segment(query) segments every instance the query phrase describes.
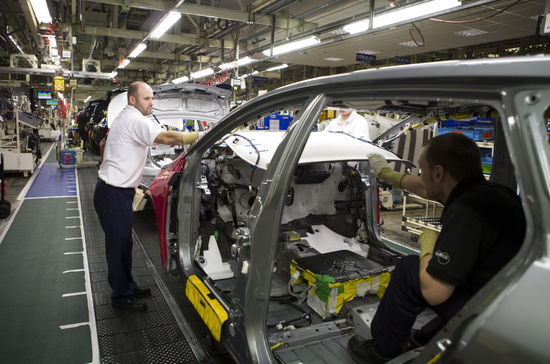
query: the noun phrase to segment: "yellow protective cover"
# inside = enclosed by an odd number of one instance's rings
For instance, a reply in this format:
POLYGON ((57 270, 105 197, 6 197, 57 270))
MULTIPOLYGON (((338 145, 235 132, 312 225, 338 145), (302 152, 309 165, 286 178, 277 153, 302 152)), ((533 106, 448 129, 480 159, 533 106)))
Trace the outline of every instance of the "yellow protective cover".
POLYGON ((197 312, 209 329, 212 335, 216 341, 220 342, 221 338, 221 331, 223 324, 228 318, 228 314, 221 304, 214 296, 205 284, 195 275, 190 275, 186 283, 186 296, 192 304, 197 312))

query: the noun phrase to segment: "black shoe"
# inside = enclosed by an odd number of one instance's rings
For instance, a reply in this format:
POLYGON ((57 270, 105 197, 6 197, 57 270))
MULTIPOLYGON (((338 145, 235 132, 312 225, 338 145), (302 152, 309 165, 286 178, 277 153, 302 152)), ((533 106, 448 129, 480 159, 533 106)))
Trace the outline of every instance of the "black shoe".
POLYGON ((138 302, 136 298, 132 298, 124 301, 113 302, 111 303, 112 307, 123 310, 132 312, 136 312, 143 311, 147 310, 147 306, 146 304, 142 302, 138 302))
POLYGON ((365 340, 356 335, 349 340, 347 347, 347 350, 356 363, 373 364, 381 364, 386 362, 392 359, 391 357, 387 357, 380 354, 376 351, 375 346, 375 340, 365 340))
POLYGON ((137 298, 145 298, 151 296, 151 289, 149 288, 140 288, 138 287, 134 289, 134 296, 137 298))
POLYGON ((421 330, 416 329, 412 329, 410 334, 409 339, 407 346, 407 350, 411 350, 420 347, 424 346, 430 341, 431 337, 421 330))

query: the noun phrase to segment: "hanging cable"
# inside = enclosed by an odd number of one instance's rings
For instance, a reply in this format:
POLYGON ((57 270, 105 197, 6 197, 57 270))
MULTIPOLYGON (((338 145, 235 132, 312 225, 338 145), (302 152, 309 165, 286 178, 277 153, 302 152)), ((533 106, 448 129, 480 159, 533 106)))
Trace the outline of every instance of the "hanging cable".
POLYGON ((412 40, 418 47, 424 47, 425 45, 425 40, 423 35, 419 28, 413 23, 411 23, 413 27, 409 29, 409 33, 412 40), (418 41, 414 38, 413 31, 414 29, 420 36, 422 40, 422 43, 416 42, 418 41))

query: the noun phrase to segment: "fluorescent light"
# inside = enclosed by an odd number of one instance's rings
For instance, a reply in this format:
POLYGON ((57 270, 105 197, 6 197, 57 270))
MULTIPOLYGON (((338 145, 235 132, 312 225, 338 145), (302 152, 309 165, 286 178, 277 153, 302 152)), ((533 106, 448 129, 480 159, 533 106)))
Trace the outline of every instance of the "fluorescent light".
POLYGON ((419 4, 395 9, 374 17, 373 24, 373 28, 377 28, 404 21, 420 17, 426 17, 430 14, 446 10, 461 5, 461 0, 434 0, 419 4))
POLYGON ((214 70, 211 68, 205 68, 207 69, 202 69, 196 72, 192 73, 191 72, 190 79, 195 79, 200 78, 214 74, 214 70))
POLYGON ((118 72, 116 71, 114 71, 110 73, 109 76, 111 78, 115 78, 118 74, 118 72))
MULTIPOLYGON (((431 14, 462 5, 460 0, 433 0, 424 3, 405 7, 400 7, 375 16, 373 22, 373 28, 377 28, 404 21, 420 17, 426 17, 431 14)), ((343 30, 350 34, 354 34, 367 31, 369 27, 369 19, 364 19, 349 24, 343 27, 343 30)))
POLYGON ((92 98, 90 94, 84 101, 84 103, 86 103, 91 100, 91 99, 92 98))
POLYGON ((284 64, 270 68, 269 68, 264 71, 269 72, 283 69, 288 67, 288 64, 284 64))
POLYGON ((8 35, 9 38, 19 51, 20 53, 24 54, 24 52, 17 42, 15 38, 13 37, 11 36, 13 35, 8 35))
POLYGON ((247 65, 256 61, 257 60, 252 58, 248 56, 247 57, 241 58, 241 59, 226 63, 220 65, 219 67, 221 70, 232 69, 237 67, 238 66, 243 66, 247 65))
MULTIPOLYGON (((320 43, 320 39, 314 36, 310 37, 291 42, 280 45, 273 48, 273 56, 288 53, 320 43)), ((263 51, 263 55, 269 56, 271 55, 271 51, 272 50, 268 49, 263 51)))
POLYGON ((257 71, 254 71, 243 76, 243 78, 245 78, 255 75, 259 73, 259 71, 255 70, 257 71))
POLYGON ((343 30, 351 34, 354 34, 362 32, 367 31, 369 27, 369 19, 362 19, 364 20, 357 21, 349 24, 343 27, 343 30))
POLYGON ((126 59, 122 60, 119 64, 118 69, 124 69, 130 62, 130 60, 129 59, 126 59))
POLYGON ((51 23, 52 21, 49 10, 47 5, 46 0, 30 0, 32 8, 36 18, 39 23, 51 23))
POLYGON ((172 83, 177 84, 189 81, 189 77, 187 76, 184 76, 177 78, 171 81, 172 83))
POLYGON ((257 60, 250 58, 252 57, 246 56, 248 57, 240 58, 237 62, 238 66, 243 66, 247 65, 256 61, 257 60))
POLYGON ((231 61, 233 62, 229 62, 222 64, 219 66, 220 70, 222 70, 231 69, 236 67, 236 61, 231 61))
POLYGON ((130 54, 128 57, 129 58, 134 58, 136 57, 144 51, 147 47, 148 46, 144 43, 139 43, 135 48, 130 54))
POLYGON ((181 13, 177 11, 170 11, 163 19, 153 30, 150 34, 149 37, 154 39, 158 39, 176 23, 181 17, 181 13))

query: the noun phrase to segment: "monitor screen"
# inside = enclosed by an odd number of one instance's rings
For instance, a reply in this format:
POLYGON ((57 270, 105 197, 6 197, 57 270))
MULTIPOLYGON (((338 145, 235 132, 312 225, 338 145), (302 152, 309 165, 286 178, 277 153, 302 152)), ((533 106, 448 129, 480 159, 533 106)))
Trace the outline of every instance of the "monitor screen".
POLYGON ((36 97, 40 100, 51 100, 52 98, 52 93, 49 91, 38 91, 38 96, 36 97))
POLYGON ((58 103, 57 104, 57 99, 52 99, 50 100, 46 100, 46 105, 57 105, 58 103))

